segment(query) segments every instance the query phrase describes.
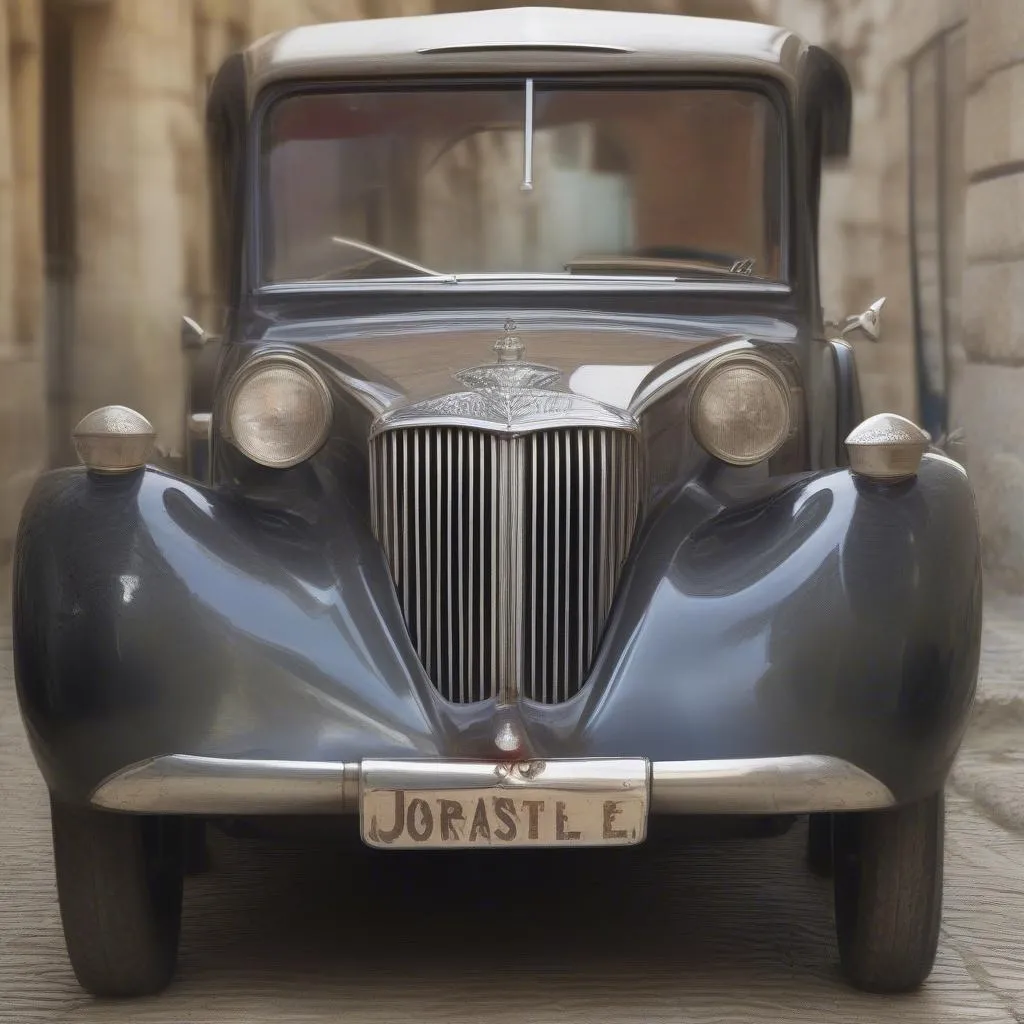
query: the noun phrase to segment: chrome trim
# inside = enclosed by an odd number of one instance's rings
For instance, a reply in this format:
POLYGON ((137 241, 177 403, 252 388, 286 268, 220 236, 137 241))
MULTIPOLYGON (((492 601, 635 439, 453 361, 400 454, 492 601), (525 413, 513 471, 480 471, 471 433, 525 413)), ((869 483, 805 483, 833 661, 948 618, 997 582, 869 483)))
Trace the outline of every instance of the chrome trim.
POLYGON ((187 424, 188 434, 190 438, 209 438, 212 428, 212 414, 208 412, 200 412, 198 413, 190 413, 187 418, 187 424))
POLYGON ((847 316, 840 325, 831 321, 826 326, 839 330, 840 335, 844 338, 859 333, 867 340, 874 342, 879 341, 881 330, 880 316, 887 299, 883 296, 871 304, 867 309, 856 315, 847 316))
POLYGON ((651 812, 665 814, 718 814, 799 813, 877 809, 896 804, 894 795, 885 785, 863 770, 840 758, 820 755, 796 755, 792 756, 744 759, 656 762, 652 766, 651 812))
POLYGON ((256 295, 331 294, 354 292, 359 293, 420 294, 435 292, 439 288, 456 289, 461 292, 542 294, 557 293, 569 294, 596 291, 603 293, 645 293, 651 290, 682 294, 746 294, 757 293, 780 297, 790 295, 792 290, 788 284, 748 278, 738 275, 726 280, 683 281, 661 277, 647 278, 638 276, 627 279, 606 276, 560 275, 544 278, 538 276, 502 274, 469 278, 461 275, 455 283, 442 279, 395 278, 345 282, 293 281, 262 285, 256 289, 256 295))
MULTIPOLYGON (((357 813, 361 770, 360 762, 318 762, 221 758, 173 754, 134 764, 112 774, 97 787, 89 800, 94 807, 123 812, 214 815, 329 814, 357 813)), ((662 814, 778 814, 877 809, 895 805, 894 795, 882 782, 843 759, 820 755, 693 761, 656 761, 651 764, 651 812, 662 814)), ((466 780, 467 762, 452 760, 432 761, 429 784, 438 788, 466 780)), ((572 759, 560 759, 565 777, 571 778, 572 759)))
POLYGON ((353 377, 328 364, 319 363, 318 367, 326 377, 330 378, 351 395, 360 405, 374 416, 378 416, 390 407, 404 400, 405 396, 402 392, 353 377))
POLYGON ((893 413, 882 413, 867 418, 854 428, 845 439, 851 470, 855 475, 883 483, 892 483, 911 478, 917 473, 921 461, 931 441, 930 435, 910 420, 893 413))
POLYGON ((548 703, 566 701, 579 691, 593 662, 642 508, 643 452, 635 431, 590 424, 514 434, 465 427, 445 421, 388 429, 370 439, 370 466, 373 528, 390 568, 412 642, 431 680, 447 700, 463 703, 496 697, 502 705, 523 698, 548 703), (400 537, 394 528, 400 517, 404 526, 400 537))
POLYGON ((176 754, 161 756, 135 764, 114 773, 97 787, 89 800, 93 806, 109 810, 142 813, 206 814, 287 814, 351 812, 357 810, 360 770, 358 762, 326 762, 213 757, 176 754))
POLYGON ((189 413, 186 419, 186 465, 188 473, 208 481, 212 456, 212 414, 208 412, 189 413))
POLYGON ((794 427, 793 405, 790 384, 778 368, 771 360, 752 349, 747 351, 735 351, 724 354, 716 353, 701 369, 694 383, 689 403, 689 427, 696 441, 713 457, 732 465, 749 466, 764 462, 781 449, 792 434, 794 427), (754 456, 738 456, 732 453, 727 453, 709 444, 701 428, 699 413, 704 392, 717 375, 734 366, 756 367, 774 382, 783 398, 786 410, 786 426, 772 446, 754 456))
POLYGON ((700 372, 706 364, 715 358, 736 353, 753 353, 758 350, 748 337, 734 335, 717 343, 713 350, 686 351, 657 365, 637 387, 629 403, 629 412, 639 420, 646 411, 663 397, 677 390, 685 379, 700 372))
POLYGON ((188 316, 183 316, 180 335, 181 347, 185 350, 199 350, 214 338, 194 319, 188 316))
POLYGON ((388 430, 421 427, 456 426, 496 433, 519 434, 561 427, 593 426, 639 431, 638 423, 631 413, 557 387, 562 373, 551 367, 511 360, 467 368, 453 375, 467 390, 446 393, 385 412, 371 425, 371 440, 388 430))
POLYGON ((943 452, 939 451, 926 451, 922 458, 923 462, 934 462, 946 465, 958 471, 965 479, 969 479, 968 471, 964 465, 943 452))
POLYGON ((534 127, 534 78, 527 78, 525 85, 524 136, 523 175, 520 187, 521 191, 532 191, 534 127))
POLYGON ((293 467, 313 457, 323 446, 331 433, 333 418, 333 397, 322 373, 307 360, 296 356, 292 351, 274 349, 261 352, 243 364, 236 372, 228 384, 221 415, 221 435, 252 462, 270 469, 283 470, 293 467), (256 459, 242 448, 231 429, 231 420, 237 396, 241 388, 257 374, 271 364, 281 364, 290 366, 305 374, 319 394, 326 411, 324 426, 315 444, 308 445, 299 455, 284 462, 269 464, 256 459))
POLYGON ((635 52, 632 48, 607 44, 598 44, 559 42, 497 42, 490 42, 449 44, 417 49, 417 53, 423 55, 454 53, 533 51, 580 52, 612 54, 623 54, 635 52))
POLYGON ((106 405, 85 414, 70 433, 78 459, 92 472, 107 475, 119 475, 134 472, 144 467, 153 453, 156 440, 156 430, 147 418, 133 409, 119 405, 106 405))

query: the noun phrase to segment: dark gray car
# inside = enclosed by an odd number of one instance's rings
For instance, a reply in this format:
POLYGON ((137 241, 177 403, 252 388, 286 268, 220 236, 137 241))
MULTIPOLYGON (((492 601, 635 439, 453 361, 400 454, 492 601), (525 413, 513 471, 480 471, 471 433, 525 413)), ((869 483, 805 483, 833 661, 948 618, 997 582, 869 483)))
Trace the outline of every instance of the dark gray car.
POLYGON ((853 984, 882 992, 913 989, 932 969, 941 915, 944 784, 968 719, 978 668, 981 592, 977 523, 969 480, 913 423, 892 413, 863 418, 849 331, 877 337, 880 302, 830 335, 819 305, 816 240, 822 160, 846 154, 850 125, 849 82, 833 57, 772 26, 643 14, 531 8, 297 28, 228 59, 210 90, 208 117, 218 297, 226 314, 215 338, 189 323, 195 362, 187 416, 188 468, 181 476, 147 465, 154 435, 143 415, 119 406, 95 410, 74 432, 83 466, 44 474, 25 508, 15 559, 14 646, 21 711, 51 795, 58 889, 71 964, 85 989, 110 996, 156 992, 173 977, 188 842, 206 822, 280 816, 343 815, 368 845, 394 850, 632 845, 675 820, 763 833, 810 814, 810 865, 834 876, 840 962, 853 984))

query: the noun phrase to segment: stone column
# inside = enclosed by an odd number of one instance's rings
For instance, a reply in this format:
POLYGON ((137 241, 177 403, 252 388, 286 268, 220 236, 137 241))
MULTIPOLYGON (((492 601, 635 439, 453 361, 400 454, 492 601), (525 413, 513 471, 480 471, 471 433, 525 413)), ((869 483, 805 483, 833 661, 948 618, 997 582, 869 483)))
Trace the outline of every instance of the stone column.
POLYGON ((0 564, 5 560, 26 493, 45 464, 46 442, 45 390, 42 318, 43 255, 40 147, 41 88, 39 0, 9 0, 0 6, 0 564))
POLYGON ((161 446, 180 452, 182 444, 184 363, 179 347, 179 319, 187 310, 185 267, 189 188, 195 188, 198 123, 194 109, 192 0, 162 0, 158 3, 112 0, 102 4, 83 6, 76 11, 73 40, 78 270, 75 293, 75 335, 72 354, 72 419, 101 404, 120 403, 135 407, 154 422, 161 446))
POLYGON ((966 261, 963 294, 965 364, 954 381, 952 422, 965 425, 968 467, 977 493, 987 569, 1001 584, 1024 589, 1024 115, 1024 20, 1019 0, 974 0, 968 5, 967 42, 966 170, 968 177, 965 232, 966 261))

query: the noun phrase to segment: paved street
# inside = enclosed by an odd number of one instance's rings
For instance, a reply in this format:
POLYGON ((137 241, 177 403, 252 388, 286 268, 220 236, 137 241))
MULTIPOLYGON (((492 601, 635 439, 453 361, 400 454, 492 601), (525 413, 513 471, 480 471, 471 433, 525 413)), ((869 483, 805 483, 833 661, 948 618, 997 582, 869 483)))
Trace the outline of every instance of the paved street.
POLYGON ((1018 831, 1024 775, 1018 767, 1024 728, 1016 693, 1024 644, 1017 603, 1004 601, 986 619, 985 689, 978 723, 950 794, 946 916, 938 968, 924 991, 908 998, 871 997, 852 993, 837 979, 827 883, 814 879, 801 867, 802 827, 784 838, 575 856, 370 857, 358 849, 251 840, 217 841, 212 872, 189 883, 179 981, 166 995, 126 1005, 94 1002, 77 989, 63 951, 53 885, 44 792, 26 747, 11 684, 8 618, 0 618, 0 978, 0 1020, 74 1022, 421 1022, 742 1022, 1016 1022, 1024 1022, 1024 832, 1018 831))

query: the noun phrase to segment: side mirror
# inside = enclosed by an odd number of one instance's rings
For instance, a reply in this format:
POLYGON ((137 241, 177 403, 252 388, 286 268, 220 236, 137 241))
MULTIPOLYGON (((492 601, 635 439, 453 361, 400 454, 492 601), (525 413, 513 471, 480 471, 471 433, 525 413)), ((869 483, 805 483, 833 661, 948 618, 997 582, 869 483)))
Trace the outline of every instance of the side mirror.
POLYGON ((210 340, 210 336, 195 320, 187 316, 182 316, 181 343, 183 349, 200 349, 210 340))
POLYGON ((869 341, 878 342, 880 335, 880 313, 887 299, 883 297, 875 301, 864 311, 858 315, 846 317, 841 324, 836 325, 843 337, 853 334, 859 333, 869 341))

